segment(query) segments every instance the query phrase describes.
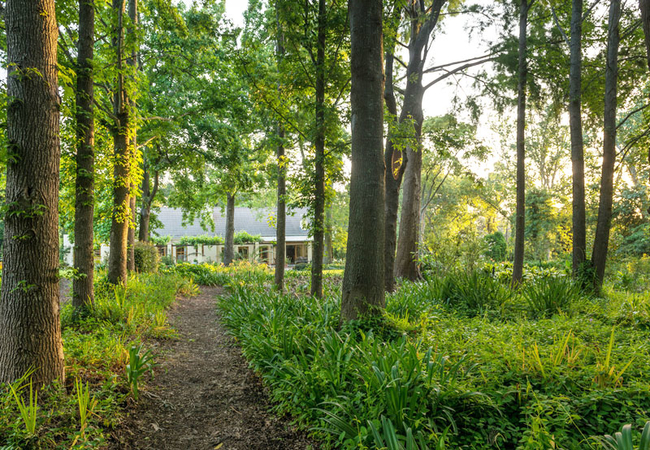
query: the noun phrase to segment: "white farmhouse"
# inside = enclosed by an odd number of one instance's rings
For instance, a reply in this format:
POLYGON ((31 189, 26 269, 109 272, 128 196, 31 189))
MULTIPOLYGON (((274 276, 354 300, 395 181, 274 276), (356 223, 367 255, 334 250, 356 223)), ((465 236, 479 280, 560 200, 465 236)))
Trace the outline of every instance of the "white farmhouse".
MULTIPOLYGON (((159 236, 172 238, 166 245, 158 246, 161 256, 168 256, 179 262, 183 261, 200 263, 205 262, 221 262, 225 245, 181 245, 182 237, 205 236, 218 236, 225 238, 226 223, 225 210, 222 215, 222 208, 214 207, 212 214, 215 226, 213 232, 209 225, 202 227, 198 219, 194 223, 183 226, 181 209, 161 208, 158 219, 164 226, 153 231, 159 236)), ((235 244, 235 255, 243 259, 274 265, 276 258, 276 246, 275 211, 268 209, 254 209, 239 207, 235 209, 234 221, 235 235, 240 232, 246 232, 251 235, 260 237, 259 242, 235 244)), ((310 262, 312 257, 312 240, 307 229, 306 209, 298 209, 287 215, 286 224, 286 258, 287 264, 310 262)))

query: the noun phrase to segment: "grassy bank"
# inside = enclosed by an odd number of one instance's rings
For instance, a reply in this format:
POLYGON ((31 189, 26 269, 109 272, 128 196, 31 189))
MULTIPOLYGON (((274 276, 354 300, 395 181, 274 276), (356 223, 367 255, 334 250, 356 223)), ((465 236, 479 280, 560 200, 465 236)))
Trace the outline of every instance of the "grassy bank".
POLYGON ((326 298, 318 300, 305 296, 307 277, 291 277, 289 295, 279 295, 270 288, 270 274, 232 271, 230 277, 231 295, 219 302, 224 319, 254 367, 261 373, 272 392, 278 412, 292 414, 300 425, 313 430, 329 447, 356 448, 393 448, 391 442, 412 443, 412 448, 521 449, 578 449, 601 448, 595 437, 616 432, 627 422, 640 430, 650 414, 650 386, 646 380, 650 369, 650 295, 623 293, 609 289, 604 299, 584 297, 565 277, 552 273, 532 273, 525 287, 515 292, 491 272, 453 273, 418 284, 404 283, 395 294, 388 297, 386 315, 382 320, 358 321, 339 328, 339 299, 335 282, 331 283, 326 298))
POLYGON ((105 441, 109 431, 119 421, 121 413, 128 403, 136 398, 153 365, 153 359, 140 344, 147 339, 171 337, 174 333, 167 323, 166 309, 172 304, 177 294, 189 295, 196 293, 196 285, 179 275, 169 274, 150 274, 130 278, 126 289, 111 286, 100 276, 96 286, 96 304, 85 318, 75 319, 71 305, 65 305, 61 310, 62 330, 66 368, 66 380, 64 384, 54 384, 29 396, 30 388, 28 376, 10 386, 0 386, 0 449, 84 449, 100 447, 105 441))

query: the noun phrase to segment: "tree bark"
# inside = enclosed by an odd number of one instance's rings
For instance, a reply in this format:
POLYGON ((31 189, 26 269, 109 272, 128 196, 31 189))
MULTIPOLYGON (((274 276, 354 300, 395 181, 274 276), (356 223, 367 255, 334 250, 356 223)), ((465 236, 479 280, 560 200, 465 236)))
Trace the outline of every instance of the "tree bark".
MULTIPOLYGON (((136 77, 138 54, 138 40, 137 36, 138 16, 138 0, 130 0, 128 12, 131 24, 127 29, 127 37, 130 41, 131 53, 130 58, 127 59, 127 63, 130 68, 130 76, 134 81, 136 77)), ((127 237, 127 271, 135 272, 135 235, 136 213, 136 181, 131 179, 130 190, 130 213, 131 217, 127 237)), ((129 131, 130 145, 130 164, 134 165, 137 158, 137 129, 135 117, 136 103, 134 98, 130 98, 129 106, 131 110, 130 113, 132 117, 131 123, 132 127, 129 131)))
MULTIPOLYGON (((285 134, 285 130, 281 120, 278 120, 277 128, 278 142, 276 151, 276 155, 278 167, 277 192, 276 231, 276 253, 274 279, 276 288, 279 292, 283 292, 284 288, 284 277, 286 257, 286 163, 284 142, 285 134)), ((285 53, 284 42, 284 34, 280 20, 279 7, 279 0, 276 4, 277 38, 277 42, 276 55, 278 64, 281 63, 285 53)))
POLYGON ((446 0, 434 0, 430 9, 426 12, 421 8, 419 3, 415 2, 408 9, 411 27, 411 37, 409 43, 409 60, 406 72, 407 83, 404 95, 404 102, 400 116, 400 125, 409 120, 413 126, 412 145, 408 145, 405 152, 406 165, 403 177, 403 197, 394 273, 396 277, 403 277, 414 281, 421 278, 418 260, 420 235, 419 231, 420 221, 422 152, 421 139, 421 132, 424 116, 422 109, 422 99, 426 88, 422 84, 422 79, 430 37, 437 24, 442 6, 446 3, 446 0), (421 16, 427 14, 426 20, 421 16))
POLYGON ((225 244, 224 255, 224 265, 228 266, 234 261, 234 224, 235 204, 236 194, 227 193, 226 218, 225 244))
POLYGON ((318 27, 316 67, 316 86, 315 95, 316 99, 315 112, 316 127, 315 146, 315 166, 314 219, 312 226, 313 232, 313 249, 311 267, 311 296, 323 297, 323 280, 324 230, 325 194, 325 77, 326 73, 325 60, 325 54, 327 15, 325 0, 319 0, 318 27))
POLYGON ((644 32, 646 51, 647 55, 648 68, 650 69, 650 0, 639 0, 639 5, 641 13, 642 23, 643 28, 644 32))
POLYGON ((60 99, 58 94, 57 63, 57 29, 54 0, 7 0, 5 14, 8 73, 7 146, 8 153, 7 164, 4 264, 0 297, 0 382, 13 382, 33 368, 32 380, 38 386, 64 377, 64 364, 59 315, 59 293, 58 270, 59 265, 58 210, 59 170, 59 115, 60 99))
POLYGON ((277 152, 278 170, 276 228, 276 255, 274 279, 277 290, 283 293, 284 285, 284 273, 286 258, 286 163, 284 143, 283 142, 285 135, 284 128, 280 122, 278 125, 278 141, 277 152))
POLYGON ((111 227, 107 279, 112 284, 125 284, 127 280, 127 246, 129 223, 131 219, 129 194, 130 188, 130 168, 131 160, 128 145, 128 137, 131 121, 128 105, 129 100, 124 81, 123 67, 124 47, 124 27, 123 23, 125 0, 113 0, 113 6, 117 14, 117 25, 114 40, 117 56, 117 72, 116 89, 113 101, 114 113, 116 119, 113 130, 114 152, 113 210, 111 227))
POLYGON ((599 207, 596 231, 592 255, 592 264, 595 270, 594 289, 596 293, 600 293, 604 278, 611 225, 616 153, 616 122, 617 102, 618 54, 620 38, 619 31, 619 24, 621 12, 620 0, 611 0, 609 16, 607 54, 605 76, 604 125, 603 158, 599 207))
POLYGON ((150 176, 151 178, 150 171, 151 171, 149 162, 145 159, 143 166, 142 195, 140 214, 138 240, 142 242, 148 242, 150 235, 149 229, 150 227, 151 209, 158 190, 159 182, 159 173, 156 169, 154 172, 154 182, 153 187, 151 187, 150 176))
MULTIPOLYGON (((395 277, 394 273, 397 232, 397 223, 399 204, 399 194, 406 161, 402 160, 405 156, 403 152, 396 149, 393 143, 393 138, 389 133, 386 139, 386 148, 384 157, 385 167, 385 237, 384 241, 385 267, 384 283, 387 292, 393 292, 395 288, 395 277)), ((391 120, 397 122, 397 104, 393 84, 393 77, 394 47, 386 55, 386 80, 384 96, 387 110, 391 116, 391 120)))
POLYGON ((79 313, 94 303, 94 251, 93 247, 94 187, 94 113, 93 104, 94 96, 92 63, 94 51, 94 0, 79 0, 79 34, 77 72, 76 113, 76 133, 77 139, 75 209, 75 218, 74 233, 75 237, 74 254, 74 267, 78 275, 73 281, 72 298, 72 304, 79 313))
POLYGON ((325 264, 331 264, 334 258, 333 251, 332 220, 332 211, 331 207, 328 207, 325 212, 324 239, 324 260, 325 264))
MULTIPOLYGON (((131 215, 131 220, 129 221, 129 225, 127 237, 127 271, 131 272, 135 272, 135 228, 134 224, 136 223, 136 199, 133 193, 130 195, 129 203, 130 203, 129 211, 131 215)), ((133 192, 134 188, 132 186, 131 191, 133 192)))
POLYGON ((583 136, 581 110, 582 26, 583 0, 573 0, 572 9, 570 47, 570 93, 569 111, 573 181, 572 185, 573 197, 572 203, 573 213, 572 223, 573 231, 573 245, 572 264, 573 276, 578 275, 586 260, 586 222, 585 199, 584 164, 583 136))
MULTIPOLYGON (((644 34, 647 58, 648 67, 650 70, 650 0, 639 0, 639 5, 641 13, 642 23, 644 34)), ((648 150, 648 161, 650 164, 650 147, 648 150)), ((650 213, 650 208, 647 212, 650 213)))
POLYGON ((385 305, 384 276, 384 196, 383 123, 383 89, 384 85, 382 61, 382 0, 350 0, 348 4, 351 35, 351 83, 352 141, 349 228, 346 263, 342 290, 341 321, 348 321, 371 315, 380 315, 385 305))
POLYGON ((521 0, 520 9, 519 48, 518 79, 517 141, 517 171, 516 204, 515 237, 513 272, 512 284, 517 285, 523 281, 523 275, 525 228, 525 141, 526 106, 527 57, 527 29, 529 5, 527 0, 521 0))

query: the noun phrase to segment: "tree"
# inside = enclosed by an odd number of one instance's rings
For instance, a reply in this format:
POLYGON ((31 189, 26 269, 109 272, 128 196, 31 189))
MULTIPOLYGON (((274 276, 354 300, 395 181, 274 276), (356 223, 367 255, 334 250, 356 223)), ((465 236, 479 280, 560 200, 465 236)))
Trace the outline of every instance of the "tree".
MULTIPOLYGON (((128 13, 130 25, 127 29, 127 40, 131 41, 128 46, 132 52, 127 59, 127 63, 131 77, 135 78, 138 68, 138 20, 138 0, 130 0, 128 13)), ((131 174, 129 198, 129 212, 131 217, 129 223, 127 237, 127 270, 131 272, 135 271, 135 235, 136 213, 136 188, 137 184, 134 176, 131 174)), ((130 142, 130 163, 134 166, 138 150, 137 146, 136 105, 135 98, 132 98, 130 106, 133 117, 132 122, 133 126, 129 136, 130 142)))
POLYGON ((351 71, 352 75, 351 94, 352 120, 352 167, 350 191, 350 212, 348 245, 342 292, 341 321, 347 321, 370 315, 380 315, 384 307, 384 253, 383 248, 384 236, 384 174, 385 168, 383 158, 383 89, 384 85, 382 61, 382 0, 350 0, 348 5, 351 37, 351 71))
MULTIPOLYGON (((644 30, 644 38, 646 50, 647 62, 650 71, 650 0, 639 0, 639 5, 641 13, 643 32, 644 30)), ((650 148, 648 151, 648 162, 650 162, 650 148)))
POLYGON ((132 130, 132 117, 128 90, 126 85, 124 64, 125 48, 124 38, 125 6, 126 0, 113 0, 113 7, 116 18, 115 34, 113 40, 116 51, 116 58, 117 72, 115 81, 116 85, 113 102, 113 113, 115 122, 112 129, 114 144, 114 167, 113 208, 110 238, 110 248, 107 277, 108 281, 114 284, 126 283, 127 277, 127 249, 129 224, 131 220, 130 198, 129 194, 131 189, 131 167, 132 159, 130 134, 132 130))
POLYGON ((235 203, 236 193, 227 192, 226 219, 225 242, 223 264, 228 267, 234 260, 234 219, 235 203))
POLYGON ((612 209, 614 190, 614 177, 616 157, 616 145, 617 123, 616 117, 617 107, 618 56, 620 40, 619 25, 621 10, 620 0, 611 0, 610 7, 608 31, 607 56, 605 74, 604 124, 603 157, 601 180, 600 198, 596 231, 592 255, 592 263, 595 272, 594 283, 595 292, 600 292, 604 277, 609 243, 612 215, 612 209))
POLYGON ((410 2, 405 9, 410 22, 410 38, 408 46, 409 58, 406 74, 407 85, 404 94, 404 103, 400 116, 400 123, 411 123, 413 128, 413 141, 411 145, 407 145, 403 156, 406 162, 403 178, 403 198, 394 270, 395 276, 415 280, 421 277, 417 263, 419 239, 422 151, 420 144, 421 129, 424 118, 422 107, 422 100, 427 87, 423 85, 422 79, 425 67, 429 41, 434 29, 437 25, 441 10, 447 0, 434 0, 429 9, 423 8, 421 2, 410 2))
POLYGON ((76 111, 77 138, 75 208, 75 225, 74 266, 78 273, 73 282, 72 302, 75 309, 83 309, 94 303, 94 241, 93 223, 94 209, 94 106, 93 68, 95 7, 94 0, 79 0, 79 28, 77 74, 76 111))
MULTIPOLYGON (((276 221, 276 253, 274 277, 275 285, 278 291, 283 292, 284 288, 284 273, 286 257, 286 184, 287 162, 285 156, 285 131, 283 121, 279 119, 277 121, 277 137, 278 139, 276 151, 277 165, 277 198, 276 221)), ((280 65, 285 52, 284 45, 284 36, 280 19, 279 8, 276 8, 277 35, 276 40, 276 56, 278 61, 278 65, 280 65)))
POLYGON ((518 79, 517 135, 517 183, 515 233, 515 243, 512 284, 519 285, 523 279, 523 271, 525 240, 525 144, 526 108, 527 57, 527 35, 528 11, 534 0, 529 4, 527 0, 521 0, 520 7, 519 46, 518 79))
POLYGON ((572 266, 574 276, 578 275, 586 260, 586 220, 585 197, 584 161, 582 118, 582 23, 583 0, 573 0, 572 5, 570 40, 569 111, 571 142, 571 154, 573 177, 573 212, 572 225, 573 235, 572 266))
POLYGON ((3 280, 0 295, 0 382, 12 382, 34 369, 33 380, 37 385, 64 378, 64 364, 59 315, 58 248, 59 120, 58 112, 60 104, 57 75, 57 29, 54 0, 7 0, 5 13, 7 44, 8 95, 7 130, 8 150, 3 280))

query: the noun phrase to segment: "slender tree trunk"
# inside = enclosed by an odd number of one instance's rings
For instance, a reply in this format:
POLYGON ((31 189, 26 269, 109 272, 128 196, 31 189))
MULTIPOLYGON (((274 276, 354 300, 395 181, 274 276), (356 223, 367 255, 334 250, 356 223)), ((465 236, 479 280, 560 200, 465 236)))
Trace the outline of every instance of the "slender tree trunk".
MULTIPOLYGON (((276 155, 278 167, 277 192, 276 233, 276 254, 274 279, 276 288, 279 292, 283 292, 284 288, 284 276, 286 256, 286 163, 284 143, 285 131, 282 122, 278 120, 277 128, 278 140, 276 155)), ((280 1, 276 2, 276 10, 277 32, 278 32, 276 53, 278 65, 282 62, 285 53, 284 42, 284 35, 280 19, 279 9, 280 1)))
POLYGON ((224 261, 223 260, 225 266, 229 266, 234 260, 234 224, 235 204, 236 194, 232 193, 227 193, 226 218, 226 233, 225 238, 224 261))
MULTIPOLYGON (((130 207, 129 211, 131 215, 130 225, 129 225, 127 237, 127 271, 131 272, 135 272, 135 228, 134 224, 136 223, 136 200, 135 195, 131 194, 130 197, 130 207)), ((131 188, 131 192, 135 189, 131 188)))
POLYGON ((437 24, 440 12, 447 0, 434 0, 429 10, 425 11, 418 2, 413 2, 408 8, 411 25, 411 35, 409 43, 409 60, 406 71, 406 77, 407 83, 404 96, 404 102, 400 116, 400 124, 410 121, 413 127, 412 145, 407 146, 405 154, 406 165, 403 177, 403 197, 394 273, 396 277, 401 277, 413 280, 421 278, 418 261, 419 255, 420 234, 421 178, 422 158, 421 131, 424 117, 422 109, 422 100, 425 90, 422 80, 430 37, 437 24))
POLYGON ((73 279, 72 303, 76 310, 80 312, 94 303, 94 254, 93 243, 94 189, 94 115, 93 102, 94 96, 92 63, 94 50, 94 0, 79 0, 79 32, 76 105, 76 131, 77 139, 75 209, 75 218, 74 233, 75 237, 74 254, 74 267, 79 276, 73 279))
POLYGON ((330 264, 333 260, 333 248, 332 225, 332 212, 331 207, 327 207, 325 214, 325 221, 324 252, 325 255, 324 260, 326 264, 330 264))
MULTIPOLYGON (((419 231, 420 221, 422 150, 408 146, 406 152, 408 163, 404 172, 403 189, 403 198, 395 264, 395 277, 404 278, 414 281, 421 278, 418 261, 419 257, 419 251, 420 235, 419 231)), ((420 134, 420 129, 415 132, 420 134)))
MULTIPOLYGON (((394 273, 397 232, 397 223, 399 204, 399 192, 406 163, 403 159, 406 155, 395 148, 390 131, 386 141, 386 148, 384 157, 385 167, 385 237, 384 242, 385 272, 384 279, 386 292, 391 292, 395 291, 395 277, 394 273)), ((393 77, 394 45, 390 52, 386 52, 386 80, 384 96, 387 110, 391 116, 390 120, 397 122, 397 104, 394 92, 393 77)))
POLYGON ((148 242, 150 235, 149 229, 150 227, 151 209, 158 190, 159 182, 159 173, 156 169, 154 172, 154 180, 153 187, 151 187, 150 178, 150 168, 149 163, 145 160, 143 169, 142 192, 142 203, 140 211, 139 230, 138 240, 142 242, 148 242))
POLYGON ((350 0, 348 5, 351 34, 351 53, 352 165, 350 195, 349 231, 346 264, 342 290, 341 321, 347 321, 370 315, 380 315, 385 305, 384 272, 384 195, 383 126, 383 91, 384 83, 382 61, 382 0, 350 0))
POLYGON ((275 285, 278 291, 282 292, 284 288, 284 273, 286 258, 286 164, 284 142, 285 132, 283 126, 279 122, 278 127, 278 141, 277 151, 278 171, 276 229, 276 250, 275 273, 275 285))
POLYGON ((520 9, 519 59, 518 74, 518 106, 517 129, 517 181, 514 259, 513 268, 513 285, 517 285, 521 283, 523 279, 524 247, 525 233, 525 132, 526 108, 527 54, 527 34, 528 12, 529 8, 527 0, 521 0, 520 9))
POLYGON ((124 26, 123 21, 125 4, 125 0, 113 0, 113 7, 116 11, 118 21, 114 40, 117 56, 117 69, 118 73, 114 98, 114 114, 117 118, 113 132, 114 150, 114 171, 113 210, 110 237, 110 245, 107 278, 110 283, 117 284, 124 284, 127 280, 127 246, 129 223, 131 219, 129 194, 130 186, 130 154, 128 146, 128 135, 130 126, 129 101, 125 86, 123 71, 124 45, 124 26))
POLYGON ((325 53, 327 17, 326 0, 319 0, 317 53, 316 60, 316 112, 315 164, 314 220, 313 227, 313 250, 311 266, 311 295, 321 298, 323 294, 323 284, 324 228, 325 196, 325 78, 326 74, 325 59, 325 53))
POLYGON ((59 314, 59 291, 58 274, 59 260, 58 215, 59 165, 59 106, 57 67, 57 29, 54 0, 7 0, 5 13, 8 101, 6 130, 9 156, 7 160, 5 232, 2 283, 0 295, 0 382, 13 382, 33 368, 32 380, 38 386, 64 377, 64 363, 59 314))
MULTIPOLYGON (((137 36, 138 16, 138 0, 129 0, 129 16, 131 23, 127 30, 127 38, 131 41, 129 45, 132 49, 130 57, 126 61, 130 68, 130 75, 132 79, 136 78, 138 54, 138 40, 137 36)), ((127 240, 127 270, 132 272, 135 271, 135 234, 136 214, 136 181, 132 179, 130 187, 130 212, 131 218, 128 231, 127 240)), ((132 118, 131 123, 131 128, 129 131, 131 156, 130 163, 133 167, 137 158, 137 129, 135 117, 136 107, 135 97, 131 97, 129 106, 131 110, 130 113, 132 118)))
POLYGON ((582 26, 583 0, 573 0, 572 7, 570 48, 570 93, 569 112, 571 143, 571 152, 573 179, 573 258, 572 267, 574 276, 578 275, 586 260, 586 222, 585 199, 584 164, 583 133, 582 127, 581 104, 582 26))
POLYGON ((597 225, 592 255, 592 264, 595 270, 594 289, 596 293, 600 293, 604 278, 611 225, 616 153, 616 122, 617 102, 618 54, 620 38, 619 31, 619 24, 621 12, 620 0, 611 0, 609 18, 606 68, 605 77, 604 124, 603 159, 599 207, 597 225))
POLYGON ((648 66, 650 70, 650 0, 639 0, 639 5, 641 13, 642 23, 643 28, 644 32, 645 42, 647 56, 648 66))
MULTIPOLYGON (((642 23, 644 33, 646 50, 648 66, 650 70, 650 0, 639 0, 639 5, 641 13, 642 23)), ((650 147, 648 150, 648 161, 650 164, 650 147)), ((650 213, 650 209, 646 212, 650 213)))

